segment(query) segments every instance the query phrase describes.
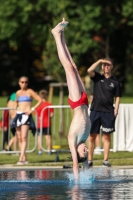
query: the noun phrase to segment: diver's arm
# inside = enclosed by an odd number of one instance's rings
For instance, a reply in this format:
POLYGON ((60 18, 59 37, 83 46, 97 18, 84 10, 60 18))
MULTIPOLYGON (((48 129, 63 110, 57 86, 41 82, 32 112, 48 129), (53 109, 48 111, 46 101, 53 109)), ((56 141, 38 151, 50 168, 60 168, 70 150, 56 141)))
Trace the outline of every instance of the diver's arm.
POLYGON ((68 136, 68 140, 69 146, 71 153, 73 164, 73 170, 75 181, 78 181, 79 177, 79 165, 78 164, 77 153, 75 145, 73 141, 74 141, 72 137, 68 136))

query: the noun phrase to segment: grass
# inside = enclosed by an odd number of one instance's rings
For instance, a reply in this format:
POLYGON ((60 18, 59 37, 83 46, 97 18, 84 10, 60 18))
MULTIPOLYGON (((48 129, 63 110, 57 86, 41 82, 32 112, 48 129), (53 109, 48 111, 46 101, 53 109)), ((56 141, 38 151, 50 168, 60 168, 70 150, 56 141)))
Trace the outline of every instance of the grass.
POLYGON ((133 104, 133 98, 131 97, 121 97, 121 99, 120 103, 125 104, 133 104))
MULTIPOLYGON (((49 166, 64 165, 64 163, 68 163, 68 164, 72 165, 72 162, 69 161, 68 156, 70 156, 70 153, 60 153, 59 156, 59 162, 55 162, 56 155, 54 152, 51 156, 46 153, 41 154, 43 155, 38 155, 36 149, 35 151, 31 153, 27 153, 27 160, 29 161, 29 165, 36 166, 49 166)), ((110 152, 109 159, 110 163, 115 166, 116 165, 120 166, 129 165, 133 165, 133 161, 132 156, 133 158, 133 152, 128 152, 122 151, 124 152, 110 152)), ((17 163, 19 156, 16 156, 12 154, 1 154, 0 157, 0 164, 2 165, 7 164, 11 164, 15 165, 17 163)), ((102 165, 103 158, 103 154, 99 155, 94 155, 94 166, 97 165, 99 166, 102 165)), ((129 97, 122 97, 121 99, 121 103, 133 103, 133 99, 129 97)), ((6 102, 7 98, 3 97, 1 97, 0 100, 0 107, 6 107, 6 102)), ((34 138, 30 133, 30 147, 28 148, 33 148, 34 146, 34 138)), ((57 96, 53 98, 53 105, 59 105, 59 97, 57 96)), ((63 145, 67 145, 67 133, 65 133, 65 134, 63 137, 63 142, 62 140, 63 145)), ((54 141, 55 139, 56 144, 58 143, 59 145, 60 141, 60 137, 56 137, 60 135, 55 135, 57 136, 53 136, 54 141)), ((64 104, 67 105, 67 95, 64 99, 64 104)), ((59 118, 57 121, 56 119, 56 126, 57 128, 59 118)), ((67 119, 63 120, 66 121, 66 120, 67 119)))
MULTIPOLYGON (((56 154, 54 153, 51 155, 46 154, 48 153, 43 153, 42 155, 38 155, 36 150, 35 152, 29 153, 27 153, 27 159, 29 162, 29 166, 61 166, 65 164, 66 163, 72 165, 72 163, 68 158, 70 155, 70 153, 60 153, 59 156, 59 161, 55 162, 55 160, 56 154)), ((133 153, 131 152, 127 152, 123 151, 125 152, 110 152, 109 158, 110 164, 111 162, 112 166, 120 166, 129 165, 133 165, 133 161, 132 156, 133 158, 133 153)), ((11 164, 15 165, 17 163, 18 159, 19 156, 16 156, 12 154, 11 155, 7 154, 1 154, 0 157, 0 164, 2 165, 7 164, 11 164)), ((93 159, 94 166, 101 166, 103 161, 103 154, 99 155, 94 155, 94 161, 93 159)))

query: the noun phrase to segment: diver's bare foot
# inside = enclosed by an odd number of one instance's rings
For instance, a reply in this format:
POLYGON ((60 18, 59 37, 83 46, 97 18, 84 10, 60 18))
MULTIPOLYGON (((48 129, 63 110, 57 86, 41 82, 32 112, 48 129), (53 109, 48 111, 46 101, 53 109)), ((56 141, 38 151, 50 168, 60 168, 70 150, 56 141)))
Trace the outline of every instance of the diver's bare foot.
POLYGON ((62 21, 63 22, 61 22, 53 29, 51 30, 53 31, 51 31, 53 35, 57 35, 55 34, 59 33, 64 30, 65 26, 67 26, 69 22, 65 21, 64 17, 62 21))
POLYGON ((61 23, 61 26, 64 27, 66 27, 67 26, 69 22, 65 20, 65 19, 64 17, 61 23))

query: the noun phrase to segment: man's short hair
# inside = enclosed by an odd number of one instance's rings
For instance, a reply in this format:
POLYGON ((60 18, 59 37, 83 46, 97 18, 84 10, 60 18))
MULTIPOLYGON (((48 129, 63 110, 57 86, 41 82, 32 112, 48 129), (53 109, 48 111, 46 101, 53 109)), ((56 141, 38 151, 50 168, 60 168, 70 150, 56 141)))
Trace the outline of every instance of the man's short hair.
MULTIPOLYGON (((78 151, 77 153, 77 157, 78 163, 81 163, 86 161, 88 157, 88 153, 85 157, 80 157, 78 151)), ((72 156, 68 157, 70 159, 68 160, 72 160, 72 156)))
POLYGON ((88 156, 88 154, 84 157, 80 157, 78 151, 77 153, 78 163, 81 163, 86 161, 88 156))
POLYGON ((113 60, 111 58, 107 57, 106 57, 102 60, 109 61, 112 63, 113 66, 113 60))

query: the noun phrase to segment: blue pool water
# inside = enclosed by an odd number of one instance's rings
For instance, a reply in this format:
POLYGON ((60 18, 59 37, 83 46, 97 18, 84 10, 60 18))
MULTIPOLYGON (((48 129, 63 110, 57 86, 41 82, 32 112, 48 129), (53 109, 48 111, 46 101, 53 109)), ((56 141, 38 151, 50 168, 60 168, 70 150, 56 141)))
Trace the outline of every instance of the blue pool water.
POLYGON ((70 200, 68 199, 77 200, 120 200, 129 199, 133 200, 133 169, 120 169, 118 170, 116 169, 100 168, 96 168, 84 172, 80 171, 80 180, 78 183, 74 183, 73 174, 71 170, 39 170, 24 170, 0 171, 0 200, 60 200, 70 200))

